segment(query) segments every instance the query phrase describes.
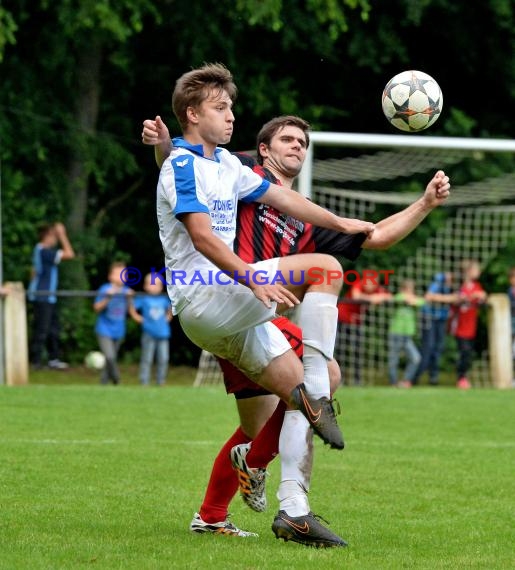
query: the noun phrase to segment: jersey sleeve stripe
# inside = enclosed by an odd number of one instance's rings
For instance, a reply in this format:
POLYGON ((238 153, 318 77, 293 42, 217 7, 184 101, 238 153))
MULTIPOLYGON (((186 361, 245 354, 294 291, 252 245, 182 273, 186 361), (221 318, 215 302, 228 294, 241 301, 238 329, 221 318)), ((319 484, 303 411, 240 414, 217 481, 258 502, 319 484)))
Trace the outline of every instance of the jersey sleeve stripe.
POLYGON ((263 180, 259 187, 251 193, 244 197, 239 199, 243 202, 251 202, 255 201, 260 197, 268 190, 270 186, 270 182, 266 180, 263 180))
POLYGON ((174 174, 176 194, 177 198, 175 207, 173 211, 175 216, 186 213, 205 213, 210 214, 207 205, 201 203, 198 198, 195 176, 194 165, 194 160, 192 156, 186 155, 181 155, 171 160, 171 162, 174 174))

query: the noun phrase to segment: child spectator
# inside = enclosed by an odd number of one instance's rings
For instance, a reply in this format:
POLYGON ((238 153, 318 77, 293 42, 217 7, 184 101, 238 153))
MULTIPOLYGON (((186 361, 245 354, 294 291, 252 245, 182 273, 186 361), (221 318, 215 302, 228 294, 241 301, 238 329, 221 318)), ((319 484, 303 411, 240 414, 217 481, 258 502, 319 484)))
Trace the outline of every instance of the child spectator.
POLYGON ((156 356, 156 381, 158 385, 164 385, 168 369, 169 359, 169 344, 171 335, 170 324, 172 313, 169 309, 171 305, 168 296, 162 294, 163 288, 162 281, 151 274, 147 274, 144 281, 144 290, 149 294, 135 298, 134 303, 129 309, 131 317, 142 326, 140 370, 140 381, 142 385, 149 385, 152 365, 156 356))
POLYGON ((126 320, 129 304, 128 296, 132 296, 133 291, 124 285, 122 278, 122 273, 127 266, 122 262, 113 262, 110 267, 108 275, 108 282, 99 288, 93 307, 98 314, 95 329, 100 349, 105 356, 106 362, 101 374, 101 384, 107 384, 111 381, 115 385, 120 383, 120 377, 117 362, 117 355, 126 332, 126 320))
POLYGON ((426 303, 421 309, 422 319, 421 344, 421 361, 412 383, 418 384, 420 376, 427 370, 429 374, 429 384, 433 386, 438 385, 439 363, 444 346, 450 309, 450 305, 458 300, 458 295, 452 291, 453 287, 453 274, 449 272, 442 272, 435 275, 424 296, 426 303))
POLYGON ((478 280, 481 274, 480 264, 474 260, 468 260, 463 263, 463 282, 460 288, 458 304, 453 307, 453 314, 451 318, 451 333, 456 337, 458 348, 457 379, 457 389, 470 389, 471 385, 467 375, 471 365, 474 345, 477 329, 478 305, 485 302, 486 294, 478 280))
POLYGON ((33 304, 33 315, 32 336, 30 350, 31 363, 35 369, 41 368, 43 350, 46 346, 48 357, 48 367, 55 369, 68 369, 68 364, 60 360, 59 349, 59 335, 60 331, 57 307, 57 298, 55 294, 58 284, 58 267, 61 261, 73 259, 75 254, 68 238, 65 226, 61 223, 49 224, 45 223, 38 228, 38 234, 39 240, 33 251, 32 266, 32 277, 29 287, 29 299, 33 304), (30 293, 41 292, 49 292, 45 295, 31 295, 30 293))
POLYGON ((416 308, 422 306, 425 302, 423 298, 416 296, 415 291, 415 284, 413 280, 406 280, 401 284, 400 292, 393 297, 394 301, 399 304, 395 309, 391 319, 388 336, 388 371, 390 384, 405 388, 410 388, 420 361, 420 354, 413 340, 416 333, 417 321, 416 308), (398 365, 401 352, 405 354, 407 362, 402 381, 397 382, 398 365))
MULTIPOLYGON (((374 278, 358 280, 347 292, 342 300, 337 303, 339 332, 335 349, 335 357, 339 362, 343 370, 348 370, 352 363, 354 366, 354 385, 358 386, 362 385, 361 371, 363 367, 362 328, 362 321, 370 304, 380 304, 392 297, 390 293, 379 284, 374 278), (346 302, 346 300, 358 301, 353 303, 346 302)), ((344 383, 345 374, 342 374, 342 383, 344 383)))

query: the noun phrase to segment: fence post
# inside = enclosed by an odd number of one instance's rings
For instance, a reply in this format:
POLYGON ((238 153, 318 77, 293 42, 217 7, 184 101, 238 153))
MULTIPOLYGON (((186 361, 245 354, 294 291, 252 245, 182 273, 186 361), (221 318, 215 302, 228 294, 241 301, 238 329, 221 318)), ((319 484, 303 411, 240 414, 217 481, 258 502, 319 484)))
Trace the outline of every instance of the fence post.
POLYGON ((25 290, 21 282, 6 283, 9 292, 4 301, 4 327, 5 371, 6 385, 10 386, 27 384, 29 371, 28 356, 27 315, 26 311, 25 290))
POLYGON ((490 374, 493 386, 497 388, 508 388, 512 387, 513 371, 512 336, 511 331, 511 310, 509 298, 506 294, 497 293, 488 295, 488 334, 490 370, 490 374))

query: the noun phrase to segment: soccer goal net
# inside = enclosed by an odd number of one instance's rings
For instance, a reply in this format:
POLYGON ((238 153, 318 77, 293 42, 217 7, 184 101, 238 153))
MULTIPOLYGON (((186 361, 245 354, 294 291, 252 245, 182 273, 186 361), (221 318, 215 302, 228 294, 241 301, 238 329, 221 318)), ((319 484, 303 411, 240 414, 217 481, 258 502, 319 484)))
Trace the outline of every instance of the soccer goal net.
MULTIPOLYGON (((340 133, 313 133, 312 144, 299 184, 300 191, 321 205, 343 216, 372 220, 376 222, 406 207, 417 199, 436 170, 444 169, 453 183, 451 196, 442 208, 434 212, 403 242, 384 252, 364 251, 356 264, 358 268, 385 269, 393 271, 386 288, 393 293, 398 292, 400 284, 407 279, 414 280, 417 294, 423 295, 437 273, 452 272, 455 277, 454 289, 459 289, 461 262, 477 259, 488 281, 488 270, 515 236, 515 141, 449 138, 402 135, 360 135, 340 133)), ((385 383, 387 378, 387 340, 394 304, 386 303, 367 307, 359 330, 353 330, 354 336, 339 334, 335 351, 347 382, 352 383, 357 379, 366 384, 385 383)), ((480 311, 479 328, 474 348, 470 380, 477 385, 491 384, 485 307, 480 311)), ((454 381, 456 358, 456 344, 451 335, 446 335, 441 362, 442 373, 454 381)), ((420 336, 427 323, 420 311, 415 343, 420 347, 420 336)), ((397 375, 402 379, 402 366, 397 375)), ((350 264, 343 260, 344 268, 350 264)))
MULTIPOLYGON (((488 281, 488 272, 499 256, 506 255, 506 249, 515 236, 515 140, 470 139, 406 135, 378 135, 314 132, 298 185, 299 191, 310 199, 342 216, 359 218, 377 222, 403 209, 417 199, 436 170, 443 168, 452 180, 452 195, 444 206, 435 211, 404 241, 385 251, 364 251, 355 263, 341 260, 345 269, 354 269, 359 272, 365 269, 392 271, 386 290, 397 293, 400 285, 407 278, 414 281, 417 294, 422 296, 437 273, 452 272, 456 277, 455 288, 459 287, 459 268, 464 260, 477 260, 481 266, 484 280, 488 281)), ((388 337, 394 302, 366 306, 360 326, 350 334, 339 334, 335 349, 346 383, 353 384, 356 379, 367 385, 387 383, 388 337)), ((469 378, 474 385, 488 385, 492 383, 489 364, 489 343, 487 331, 487 304, 480 311, 478 334, 474 346, 472 367, 469 378)), ((195 385, 218 383, 222 379, 215 358, 203 352, 199 365, 195 385)), ((445 382, 455 381, 456 344, 452 336, 447 334, 440 366, 445 382)), ((415 344, 420 347, 420 338, 425 322, 419 310, 415 344)), ((346 286, 342 292, 342 302, 350 302, 345 298, 346 286)), ((404 364, 400 361, 399 379, 404 364)))

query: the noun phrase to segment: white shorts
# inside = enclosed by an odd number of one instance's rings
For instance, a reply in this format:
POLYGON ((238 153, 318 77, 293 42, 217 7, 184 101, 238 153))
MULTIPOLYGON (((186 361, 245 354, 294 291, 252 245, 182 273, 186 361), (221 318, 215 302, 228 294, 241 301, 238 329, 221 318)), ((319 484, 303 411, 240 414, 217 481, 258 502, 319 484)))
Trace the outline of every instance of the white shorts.
MULTIPOLYGON (((191 341, 203 349, 231 362, 251 379, 256 380, 272 360, 290 350, 291 346, 279 329, 270 322, 276 315, 276 303, 269 309, 257 299, 249 288, 240 284, 231 284, 227 285, 215 284, 201 287, 190 302, 180 311, 179 318, 182 328, 191 341)), ((265 271, 272 276, 277 270, 279 259, 275 258, 250 265, 257 270, 265 271)))

